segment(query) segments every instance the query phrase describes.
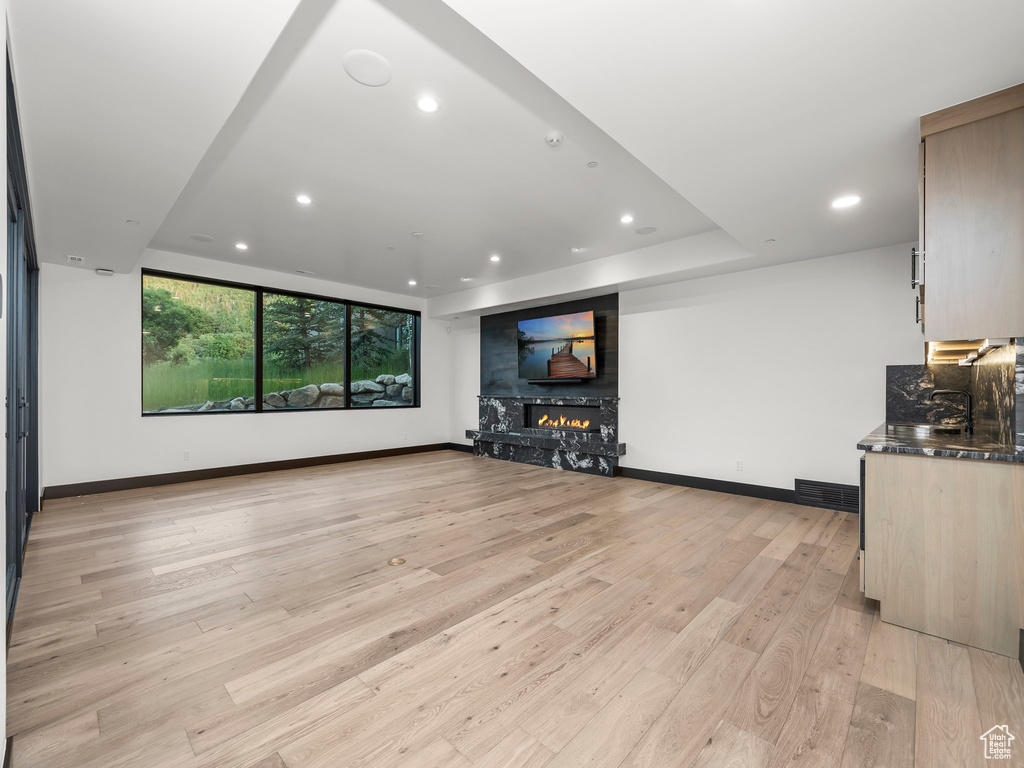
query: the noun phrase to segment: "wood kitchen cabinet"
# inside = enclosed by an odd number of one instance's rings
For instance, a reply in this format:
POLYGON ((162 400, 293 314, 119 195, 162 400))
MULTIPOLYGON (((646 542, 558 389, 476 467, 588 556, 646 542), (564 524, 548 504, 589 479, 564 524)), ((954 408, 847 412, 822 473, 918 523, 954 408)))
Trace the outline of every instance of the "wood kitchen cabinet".
POLYGON ((927 302, 926 340, 933 341, 1014 337, 1024 335, 1024 84, 921 118, 922 149, 921 208, 922 219, 921 248, 924 252, 923 295, 927 302))
POLYGON ((1020 628, 1024 626, 1024 463, 868 452, 866 456, 865 491, 864 595, 879 600, 881 620, 1007 656, 1017 657, 1020 628))

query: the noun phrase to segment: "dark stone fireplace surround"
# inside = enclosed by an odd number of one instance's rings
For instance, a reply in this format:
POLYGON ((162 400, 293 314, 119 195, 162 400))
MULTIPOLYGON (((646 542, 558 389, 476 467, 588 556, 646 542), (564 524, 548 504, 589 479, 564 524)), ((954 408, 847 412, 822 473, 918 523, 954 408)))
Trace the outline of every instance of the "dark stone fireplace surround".
POLYGON ((474 441, 474 453, 478 455, 611 477, 617 473, 619 457, 625 454, 625 444, 618 442, 618 397, 529 397, 481 395, 479 399, 479 429, 466 431, 466 436, 474 441), (598 431, 583 431, 575 429, 556 430, 527 423, 527 413, 533 405, 543 406, 554 414, 561 406, 567 409, 582 408, 595 409, 600 422, 598 431))
POLYGON ((625 454, 625 445, 618 440, 618 294, 610 294, 490 315, 481 317, 479 421, 476 428, 465 433, 473 441, 475 455, 607 476, 616 475, 620 456, 625 454), (595 357, 596 377, 579 383, 553 381, 539 385, 519 376, 517 331, 520 320, 593 310, 595 326, 595 357), (599 431, 561 430, 540 427, 535 423, 543 411, 527 420, 527 411, 532 404, 555 408, 585 408, 598 412, 599 431))

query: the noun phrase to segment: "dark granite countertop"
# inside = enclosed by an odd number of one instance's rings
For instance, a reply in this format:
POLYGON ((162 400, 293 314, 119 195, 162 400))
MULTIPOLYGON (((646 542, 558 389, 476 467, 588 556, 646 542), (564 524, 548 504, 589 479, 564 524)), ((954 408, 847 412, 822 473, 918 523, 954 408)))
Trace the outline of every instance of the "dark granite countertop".
POLYGON ((865 451, 909 454, 966 459, 1024 463, 1024 451, 1017 451, 1014 447, 1001 443, 982 433, 968 436, 964 435, 943 435, 928 437, 921 437, 887 434, 887 424, 883 423, 857 444, 857 448, 865 451))

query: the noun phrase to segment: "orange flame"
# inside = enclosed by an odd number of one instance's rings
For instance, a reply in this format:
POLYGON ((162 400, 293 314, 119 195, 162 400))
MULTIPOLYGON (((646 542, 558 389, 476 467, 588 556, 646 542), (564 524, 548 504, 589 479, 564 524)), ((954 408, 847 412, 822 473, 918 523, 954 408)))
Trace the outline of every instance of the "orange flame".
POLYGON ((560 415, 554 419, 550 419, 548 414, 544 414, 538 421, 538 426, 555 428, 566 427, 572 429, 579 429, 584 430, 588 428, 590 423, 590 419, 581 421, 578 419, 567 420, 564 415, 560 415))

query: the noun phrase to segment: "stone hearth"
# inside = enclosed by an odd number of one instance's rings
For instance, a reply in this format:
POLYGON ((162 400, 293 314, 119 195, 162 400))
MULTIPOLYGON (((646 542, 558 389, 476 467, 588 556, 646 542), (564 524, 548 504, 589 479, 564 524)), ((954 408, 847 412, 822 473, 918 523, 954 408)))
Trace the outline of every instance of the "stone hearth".
POLYGON ((487 396, 480 395, 479 400, 479 429, 466 431, 466 436, 474 441, 474 454, 500 459, 612 477, 617 473, 619 457, 625 454, 625 444, 617 442, 617 397, 562 397, 558 398, 487 396), (542 416, 548 416, 545 426, 540 424, 542 416), (553 422, 559 423, 558 427, 549 426, 553 422))

